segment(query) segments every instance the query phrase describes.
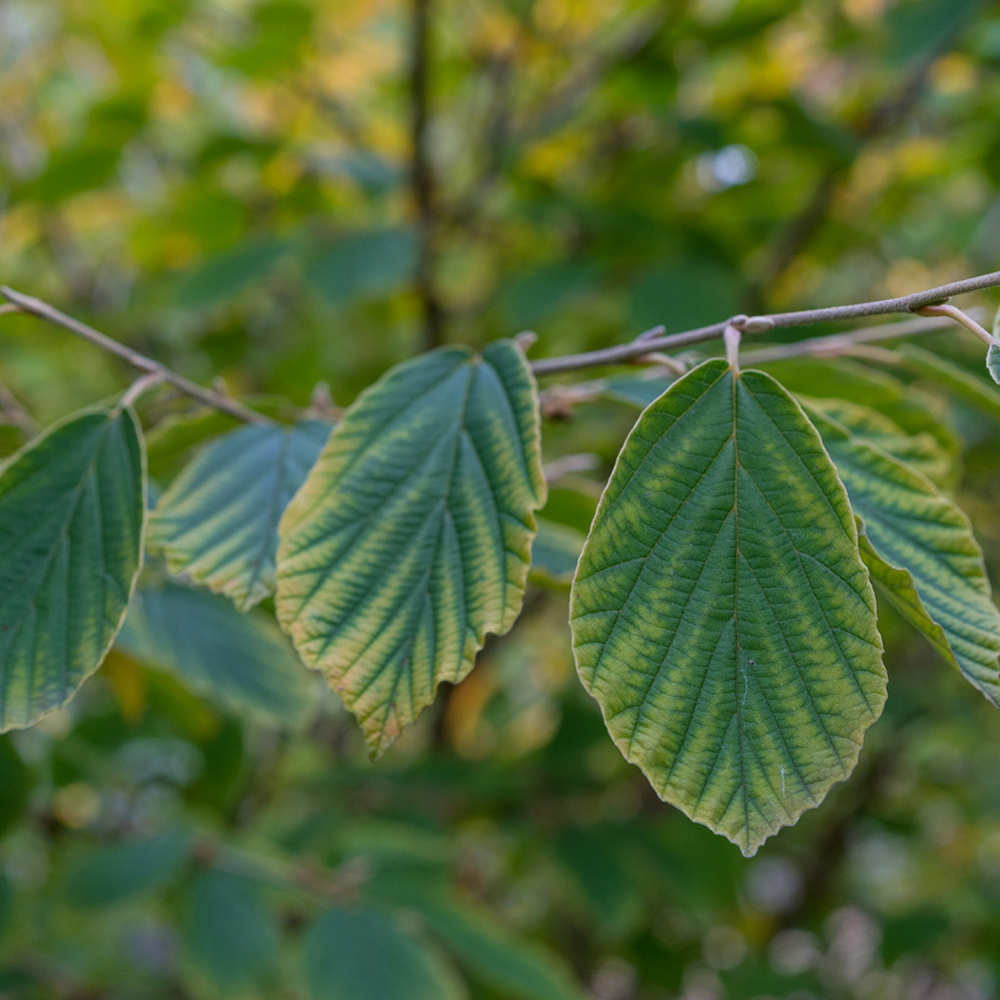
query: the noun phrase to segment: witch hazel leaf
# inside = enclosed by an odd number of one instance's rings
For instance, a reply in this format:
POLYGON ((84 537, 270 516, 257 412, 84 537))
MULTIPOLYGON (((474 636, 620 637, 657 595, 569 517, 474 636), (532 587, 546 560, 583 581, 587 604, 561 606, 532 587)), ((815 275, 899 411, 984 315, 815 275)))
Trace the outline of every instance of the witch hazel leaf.
POLYGON ((659 795, 697 821, 726 836, 750 857, 765 839, 821 802, 832 785, 850 775, 857 761, 864 733, 881 713, 887 688, 873 592, 859 553, 855 520, 844 488, 817 434, 794 399, 769 375, 753 371, 737 373, 722 361, 708 361, 678 381, 642 413, 620 454, 580 560, 571 596, 571 627, 578 670, 585 687, 599 702, 611 735, 627 759, 640 766, 659 795))
POLYGON ((131 409, 91 410, 65 420, 13 456, 0 470, 0 731, 32 725, 43 715, 68 703, 82 683, 99 667, 124 620, 141 565, 145 510, 145 463, 141 431, 131 409))
POLYGON ((518 346, 501 340, 478 355, 461 346, 438 349, 394 369, 363 394, 343 416, 300 491, 289 505, 280 524, 276 606, 279 620, 308 666, 321 670, 362 725, 371 755, 377 758, 432 699, 441 680, 456 683, 467 675, 488 633, 506 633, 520 612, 536 528, 535 512, 544 502, 546 489, 541 463, 538 393, 528 365, 518 346))
POLYGON ((826 414, 810 409, 810 415, 840 473, 861 526, 861 554, 875 580, 882 585, 901 612, 962 675, 993 704, 1000 707, 1000 612, 993 603, 983 558, 967 516, 918 472, 848 431, 826 414))

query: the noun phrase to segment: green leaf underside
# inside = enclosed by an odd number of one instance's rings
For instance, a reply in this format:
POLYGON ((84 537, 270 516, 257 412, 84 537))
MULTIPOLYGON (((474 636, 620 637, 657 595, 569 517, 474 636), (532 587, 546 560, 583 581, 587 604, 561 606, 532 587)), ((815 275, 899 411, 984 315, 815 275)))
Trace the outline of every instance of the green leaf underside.
POLYGON ((898 459, 925 476, 938 486, 943 488, 953 483, 956 471, 955 462, 934 437, 926 432, 908 434, 887 417, 875 410, 846 400, 830 399, 810 399, 800 396, 800 402, 810 411, 818 410, 847 429, 850 433, 898 459))
POLYGON ((0 472, 0 731, 31 725, 44 714, 64 705, 101 663, 123 621, 141 563, 144 516, 144 461, 141 434, 131 410, 117 414, 107 411, 89 411, 58 425, 11 458, 0 472))
POLYGON ((247 711, 270 720, 299 721, 308 707, 309 676, 272 620, 257 611, 242 615, 225 599, 173 584, 138 590, 116 646, 144 665, 173 672, 196 690, 237 711, 247 711))
POLYGON ((349 710, 359 718, 372 756, 377 758, 432 699, 440 681, 459 682, 470 670, 487 634, 509 630, 520 610, 536 525, 534 513, 544 502, 537 390, 523 355, 511 342, 497 342, 479 357, 463 347, 441 348, 394 369, 361 396, 345 414, 299 493, 291 502, 281 522, 276 606, 280 621, 308 666, 323 670, 349 710))
POLYGON ((217 439, 202 449, 161 497, 150 519, 147 541, 150 551, 165 554, 169 571, 231 598, 240 610, 247 610, 272 593, 274 588, 278 522, 291 497, 300 488, 329 435, 332 425, 310 420, 291 428, 274 424, 243 427, 217 439))
POLYGON ((882 584, 902 613, 927 637, 934 647, 995 705, 1000 706, 1000 613, 993 603, 983 558, 966 515, 922 476, 870 444, 851 435, 848 430, 821 413, 809 411, 839 471, 861 525, 861 554, 875 580, 882 584))
POLYGON ((987 370, 992 378, 996 383, 1000 384, 1000 346, 993 344, 988 349, 986 363, 987 370))
POLYGON ((311 1000, 461 1000, 465 994, 452 972, 435 954, 420 947, 413 939, 402 933, 390 919, 372 910, 337 908, 322 914, 306 934, 304 948, 305 980, 311 1000))
POLYGON ((695 820, 728 837, 748 856, 769 836, 820 802, 830 787, 854 770, 865 730, 878 718, 884 703, 886 679, 869 575, 858 555, 855 523, 847 496, 817 434, 793 399, 769 376, 751 370, 736 377, 723 361, 710 361, 693 370, 644 411, 621 452, 599 508, 574 581, 570 616, 577 667, 585 686, 601 705, 609 730, 626 758, 640 766, 659 794, 695 820))

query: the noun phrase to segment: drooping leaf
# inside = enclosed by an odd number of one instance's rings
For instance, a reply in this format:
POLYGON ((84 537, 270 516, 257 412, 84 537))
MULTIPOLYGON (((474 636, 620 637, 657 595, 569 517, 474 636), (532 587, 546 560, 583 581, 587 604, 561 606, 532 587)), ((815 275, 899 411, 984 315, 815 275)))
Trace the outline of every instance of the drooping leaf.
POLYGON ((309 677, 285 639, 269 617, 259 613, 240 614, 226 599, 170 583, 138 591, 116 646, 144 665, 173 672, 198 690, 239 712, 249 711, 270 720, 298 722, 308 707, 309 677))
POLYGON ((43 715, 65 704, 101 663, 123 621, 141 563, 145 502, 145 475, 141 433, 131 410, 92 411, 70 418, 16 453, 0 470, 0 731, 30 725, 43 715))
POLYGON ((376 758, 429 703, 442 679, 457 683, 470 671, 488 632, 503 633, 511 627, 521 607, 535 527, 534 511, 544 503, 545 485, 540 464, 538 395, 524 356, 511 342, 497 342, 478 357, 466 348, 442 348, 396 368, 361 396, 340 421, 302 488, 287 508, 279 529, 277 608, 279 618, 307 665, 322 670, 362 725, 371 754, 376 758))
POLYGON ((142 896, 163 886, 176 875, 187 858, 190 848, 190 837, 178 832, 169 832, 145 839, 124 841, 97 848, 80 857, 67 873, 64 894, 68 903, 79 909, 101 909, 142 896))
POLYGON ((224 872, 210 871, 199 876, 190 887, 184 912, 183 929, 183 950, 186 963, 196 977, 211 988, 213 997, 244 997, 258 989, 278 958, 279 937, 274 918, 251 885, 244 880, 224 872))
POLYGON ((925 477, 854 435, 825 415, 809 411, 845 484, 861 527, 861 553, 873 577, 884 586, 905 617, 924 633, 934 647, 995 705, 1000 706, 1000 614, 991 598, 991 589, 980 550, 967 517, 925 477))
POLYGON ((926 432, 907 434, 889 418, 871 408, 844 400, 832 399, 820 400, 803 398, 799 400, 811 410, 818 410, 846 428, 854 435, 884 451, 920 472, 941 488, 953 486, 957 471, 954 457, 944 450, 936 439, 926 432))
POLYGON ((466 995, 451 970, 432 952, 424 948, 398 928, 392 920, 372 910, 357 908, 338 908, 326 911, 307 931, 304 947, 304 969, 306 983, 311 1000, 459 1000, 466 995))
POLYGON ((583 1000, 585 993, 574 981, 570 972, 557 956, 534 944, 519 940, 472 908, 441 902, 421 901, 417 908, 429 929, 444 945, 467 974, 509 1000, 583 1000))
POLYGON ((769 376, 752 370, 735 376, 724 362, 712 361, 692 370, 643 413, 619 456, 579 564, 571 599, 571 624, 577 666, 585 686, 601 705, 609 730, 626 758, 640 766, 662 797, 752 854, 763 840, 820 802, 830 787, 854 770, 864 732, 880 714, 885 696, 885 675, 869 576, 858 555, 856 527, 847 496, 817 434, 793 399, 769 376))
POLYGON ((1000 345, 996 344, 991 344, 987 351, 986 364, 987 370, 994 381, 1000 384, 1000 345))
POLYGON ((274 588, 278 522, 287 504, 304 481, 330 433, 331 424, 309 420, 291 428, 275 424, 245 426, 221 437, 204 447, 160 498, 150 519, 147 541, 150 551, 165 554, 169 570, 231 598, 240 610, 247 610, 272 593, 274 588))
POLYGON ((972 372, 936 354, 909 344, 899 345, 894 353, 899 359, 904 368, 920 378, 936 383, 947 389, 962 402, 977 409, 991 417, 1000 420, 1000 396, 989 383, 972 372))

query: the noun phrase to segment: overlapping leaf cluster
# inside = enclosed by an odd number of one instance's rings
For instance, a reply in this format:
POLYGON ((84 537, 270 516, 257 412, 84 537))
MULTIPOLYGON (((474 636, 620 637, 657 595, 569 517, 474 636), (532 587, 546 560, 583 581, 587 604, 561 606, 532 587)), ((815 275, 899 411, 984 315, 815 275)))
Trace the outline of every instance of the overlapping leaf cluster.
MULTIPOLYGON (((118 653, 170 671, 242 711, 291 722, 304 717, 310 701, 304 674, 265 615, 238 615, 274 595, 275 615, 307 665, 322 672, 362 728, 376 759, 434 698, 440 682, 458 683, 469 673, 488 634, 506 633, 519 613, 533 560, 542 580, 572 581, 571 630, 580 679, 600 704, 612 738, 664 798, 753 854, 763 840, 816 804, 855 768, 865 731, 880 716, 887 688, 872 580, 939 653, 994 705, 1000 705, 1000 619, 970 522, 945 492, 955 478, 955 440, 915 387, 847 361, 833 369, 802 361, 775 368, 799 400, 770 375, 708 361, 672 383, 616 381, 605 390, 608 399, 644 408, 619 457, 587 534, 556 495, 538 539, 536 513, 545 503, 537 390, 520 347, 503 340, 477 354, 458 346, 432 351, 389 372, 336 421, 262 422, 209 439, 163 493, 145 523, 146 474, 141 432, 131 409, 97 410, 66 421, 13 457, 0 475, 0 573, 4 610, 0 710, 4 728, 22 727, 66 703, 117 639, 118 653), (134 600, 145 536, 174 581, 154 566, 134 600)), ((893 358, 916 379, 937 381, 966 404, 1000 417, 1000 398, 972 373, 912 347, 893 358)))

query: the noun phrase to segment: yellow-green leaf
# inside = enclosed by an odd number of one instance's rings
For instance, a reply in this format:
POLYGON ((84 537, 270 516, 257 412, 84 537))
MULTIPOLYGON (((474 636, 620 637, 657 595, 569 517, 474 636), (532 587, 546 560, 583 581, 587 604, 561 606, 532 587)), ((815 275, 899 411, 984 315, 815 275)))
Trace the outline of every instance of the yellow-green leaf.
POLYGON ((440 681, 459 682, 470 670, 487 634, 509 630, 521 608, 536 523, 534 513, 544 502, 537 391, 524 356, 512 342, 497 342, 479 356, 460 346, 439 349, 396 368, 363 394, 346 413, 281 521, 276 605, 279 618, 307 665, 321 670, 362 725, 371 754, 377 757, 430 702, 440 681))
POLYGON ((220 437, 204 447, 163 494, 150 518, 147 541, 150 551, 165 554, 169 570, 230 598, 244 612, 274 592, 278 523, 287 504, 304 480, 330 433, 331 424, 308 420, 292 428, 275 424, 247 426, 220 437))
POLYGON ((639 765, 662 797, 752 854, 766 838, 821 802, 830 787, 854 770, 864 733, 882 711, 886 682, 873 591, 858 552, 855 522, 846 493, 818 435, 798 405, 772 377, 753 370, 737 375, 722 361, 710 361, 693 370, 644 411, 621 451, 579 563, 571 600, 571 626, 578 669, 585 686, 600 704, 611 734, 627 759, 639 765))
POLYGON ((16 454, 0 469, 0 731, 32 725, 40 716, 65 704, 99 666, 121 626, 141 564, 145 501, 142 434, 131 410, 89 411, 63 422, 16 454))
POLYGON ((881 583, 904 615, 925 634, 934 647, 995 705, 1000 706, 1000 614, 991 598, 991 589, 980 550, 966 515, 919 473, 857 437, 825 415, 810 411, 845 485, 861 527, 861 553, 874 578, 881 583))

